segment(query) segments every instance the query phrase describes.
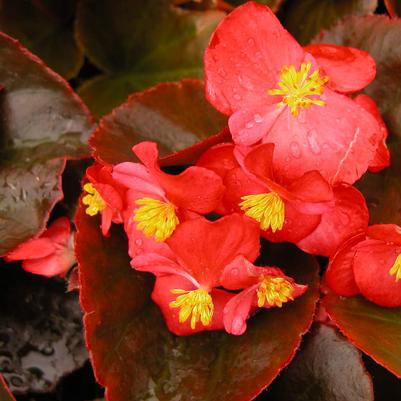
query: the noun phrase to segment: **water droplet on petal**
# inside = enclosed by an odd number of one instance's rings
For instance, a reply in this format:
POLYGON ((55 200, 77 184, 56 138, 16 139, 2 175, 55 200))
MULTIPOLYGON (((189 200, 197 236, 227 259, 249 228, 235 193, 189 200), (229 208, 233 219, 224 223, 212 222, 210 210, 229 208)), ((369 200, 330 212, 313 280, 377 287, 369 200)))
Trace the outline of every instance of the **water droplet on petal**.
POLYGON ((316 130, 310 130, 307 134, 307 139, 309 144, 310 150, 311 148, 312 153, 317 155, 321 153, 321 149, 319 144, 317 140, 317 134, 316 130))
POLYGON ((257 123, 262 123, 263 121, 263 117, 259 114, 255 114, 254 117, 254 121, 257 123))
POLYGON ((249 129, 253 128, 254 126, 254 122, 252 121, 250 121, 246 123, 245 127, 249 129))
POLYGON ((241 100, 241 96, 237 93, 236 92, 233 96, 234 99, 237 100, 241 100))
POLYGON ((350 218, 348 214, 344 213, 340 213, 340 219, 341 225, 342 223, 345 227, 345 225, 349 224, 350 220, 350 218))
POLYGON ((143 243, 144 242, 140 239, 136 239, 135 242, 135 243, 137 246, 141 246, 143 243))
POLYGON ((254 89, 254 87, 251 81, 246 76, 240 75, 238 76, 238 80, 241 86, 245 88, 245 89, 252 90, 254 89))
POLYGON ((296 142, 291 142, 290 145, 290 153, 291 153, 293 157, 298 158, 301 156, 301 150, 299 144, 296 142))
POLYGON ((255 42, 253 38, 249 38, 247 42, 249 46, 254 46, 255 44, 255 42))
POLYGON ((260 59, 264 57, 263 56, 261 52, 259 51, 258 50, 255 54, 256 57, 260 59))

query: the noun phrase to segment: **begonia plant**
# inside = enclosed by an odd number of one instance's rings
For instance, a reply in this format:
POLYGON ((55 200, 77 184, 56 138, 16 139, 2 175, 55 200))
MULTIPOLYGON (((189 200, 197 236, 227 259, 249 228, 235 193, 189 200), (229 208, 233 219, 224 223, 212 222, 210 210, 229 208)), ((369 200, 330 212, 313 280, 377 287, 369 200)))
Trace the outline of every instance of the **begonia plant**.
POLYGON ((399 5, 397 1, 233 0, 88 0, 62 2, 6 0, 0 9, 0 117, 0 254, 5 278, 1 280, 0 303, 6 312, 0 318, 0 400, 44 400, 67 401, 64 389, 70 378, 58 380, 72 371, 83 381, 84 394, 74 394, 74 401, 103 398, 108 401, 196 401, 299 400, 368 401, 401 397, 401 141, 401 59, 399 5))

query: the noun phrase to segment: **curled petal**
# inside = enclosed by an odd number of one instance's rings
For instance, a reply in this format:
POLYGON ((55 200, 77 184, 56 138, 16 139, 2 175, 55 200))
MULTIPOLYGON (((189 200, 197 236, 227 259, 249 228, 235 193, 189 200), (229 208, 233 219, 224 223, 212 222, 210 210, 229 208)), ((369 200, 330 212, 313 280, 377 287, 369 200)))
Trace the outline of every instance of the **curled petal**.
POLYGON ((350 47, 328 44, 313 44, 303 47, 305 51, 313 55, 323 72, 329 76, 328 87, 338 92, 347 93, 357 92, 365 87, 374 80, 376 73, 376 63, 369 53, 363 50, 350 47))
POLYGON ((339 186, 334 189, 335 201, 335 207, 332 209, 322 214, 320 223, 313 232, 297 244, 300 248, 306 252, 330 257, 339 247, 344 242, 359 232, 365 232, 368 226, 369 214, 365 200, 362 194, 356 188, 349 186, 339 186))
POLYGON ((367 232, 367 237, 371 239, 375 239, 384 241, 385 242, 389 242, 401 246, 401 229, 398 225, 392 224, 379 224, 373 225, 368 227, 367 232))

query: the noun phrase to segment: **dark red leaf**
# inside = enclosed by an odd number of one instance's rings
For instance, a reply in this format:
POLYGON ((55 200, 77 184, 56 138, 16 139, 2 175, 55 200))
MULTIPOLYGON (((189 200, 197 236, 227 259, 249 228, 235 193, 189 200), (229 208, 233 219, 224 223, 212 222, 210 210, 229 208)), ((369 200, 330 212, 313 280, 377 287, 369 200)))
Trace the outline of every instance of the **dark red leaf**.
POLYGON ((178 399, 183 400, 232 401, 252 399, 276 377, 280 370, 289 363, 299 345, 301 336, 310 326, 318 293, 317 265, 312 258, 293 248, 279 246, 269 251, 270 262, 284 267, 287 274, 294 276, 297 282, 310 284, 306 294, 281 309, 264 311, 251 319, 246 334, 237 337, 221 332, 212 332, 186 337, 176 337, 167 330, 159 310, 150 299, 153 280, 151 276, 135 271, 130 267, 126 241, 120 227, 113 227, 110 237, 106 238, 101 236, 98 218, 89 218, 80 207, 76 219, 77 231, 76 250, 80 268, 81 290, 81 301, 85 314, 84 319, 87 343, 90 350, 97 380, 106 388, 106 394, 109 401, 137 401, 149 398, 166 401, 178 399))
POLYGON ((100 120, 99 126, 90 139, 90 143, 94 150, 94 156, 101 162, 113 164, 128 161, 138 161, 131 150, 132 146, 141 141, 148 140, 158 142, 161 156, 184 149, 218 132, 226 125, 227 119, 213 108, 206 100, 204 96, 204 86, 202 82, 197 80, 185 80, 180 82, 160 84, 146 91, 132 95, 128 101, 100 120))

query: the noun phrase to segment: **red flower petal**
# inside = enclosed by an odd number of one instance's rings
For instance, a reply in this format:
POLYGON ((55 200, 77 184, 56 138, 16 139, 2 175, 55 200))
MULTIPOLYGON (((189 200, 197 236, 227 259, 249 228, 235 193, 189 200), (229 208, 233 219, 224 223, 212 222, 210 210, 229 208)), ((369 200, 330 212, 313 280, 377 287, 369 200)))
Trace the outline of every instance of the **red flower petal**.
POLYGON ((226 331, 230 334, 236 335, 240 335, 245 332, 247 327, 246 320, 250 315, 251 311, 255 309, 252 305, 254 300, 256 291, 259 285, 260 284, 256 284, 248 288, 247 288, 231 298, 227 303, 224 309, 224 326, 226 331))
POLYGON ((56 248, 54 243, 51 239, 47 238, 40 238, 36 239, 33 239, 21 244, 16 248, 12 251, 5 255, 5 261, 12 261, 28 259, 36 259, 45 257, 53 254, 56 248))
POLYGON ((367 237, 371 239, 376 239, 381 240, 385 242, 390 242, 401 246, 401 227, 394 224, 379 224, 377 225, 373 225, 368 227, 367 232, 367 237))
POLYGON ((178 175, 172 175, 162 172, 159 167, 157 161, 158 156, 157 145, 151 142, 143 142, 133 147, 134 152, 157 180, 165 192, 169 200, 176 206, 202 214, 213 211, 219 203, 223 194, 224 189, 221 178, 214 172, 201 167, 190 167, 178 175))
POLYGON ((366 240, 356 247, 356 253, 353 267, 356 283, 363 295, 369 300, 379 305, 386 307, 397 307, 401 306, 401 281, 396 282, 395 277, 389 274, 389 270, 393 265, 397 257, 401 252, 401 246, 387 245, 385 242, 377 240, 366 240))
POLYGON ((328 44, 314 44, 304 47, 305 51, 313 55, 324 74, 329 76, 328 87, 336 91, 344 93, 349 93, 358 91, 362 89, 375 79, 376 71, 376 63, 369 53, 363 50, 343 46, 328 44))
POLYGON ((216 289, 211 292, 212 300, 213 298, 214 309, 212 321, 210 325, 204 327, 199 321, 196 325, 196 329, 192 329, 190 326, 190 317, 186 322, 180 323, 178 319, 179 309, 170 307, 169 303, 175 300, 177 295, 170 292, 171 289, 177 289, 192 290, 197 289, 190 282, 179 276, 170 275, 157 278, 155 284, 152 294, 152 298, 154 301, 160 308, 169 330, 176 335, 184 336, 193 334, 201 331, 218 330, 224 329, 223 318, 223 309, 227 302, 232 298, 233 294, 220 290, 216 289))
POLYGON ((63 244, 67 243, 69 239, 71 230, 69 218, 65 217, 61 217, 52 222, 49 226, 39 238, 50 238, 54 243, 63 244))
POLYGON ((254 105, 271 103, 273 98, 267 95, 267 90, 276 85, 281 68, 287 64, 294 64, 298 66, 304 58, 304 51, 291 35, 283 28, 277 18, 269 8, 254 2, 250 2, 236 8, 221 22, 213 34, 205 54, 205 72, 206 94, 209 101, 220 111, 226 114, 230 114, 241 109, 252 110, 254 105))
POLYGON ((358 190, 353 187, 347 186, 339 186, 334 189, 335 200, 336 202, 333 209, 322 214, 319 226, 309 235, 296 244, 305 252, 327 256, 333 255, 340 245, 359 232, 365 232, 368 226, 369 214, 364 197, 358 190))
POLYGON ((258 224, 244 216, 238 214, 234 214, 222 218, 214 222, 210 222, 203 218, 188 221, 181 224, 177 227, 174 234, 166 241, 181 263, 202 286, 211 288, 219 285, 219 281, 221 273, 225 266, 231 262, 236 256, 242 255, 251 261, 255 260, 259 253, 259 231, 258 224))
POLYGON ((202 154, 195 165, 206 168, 213 171, 218 174, 223 180, 227 172, 239 166, 239 165, 233 153, 235 144, 231 143, 223 143, 212 147, 202 154))
POLYGON ((390 165, 390 153, 387 147, 386 141, 388 134, 387 128, 380 114, 380 112, 375 101, 369 96, 364 94, 359 94, 354 100, 366 110, 372 114, 379 124, 380 130, 378 145, 376 152, 373 159, 371 161, 369 167, 369 171, 373 172, 377 172, 382 170, 390 165))
POLYGON ((279 230, 274 233, 270 230, 261 232, 262 237, 273 242, 290 242, 295 244, 313 232, 318 226, 321 220, 321 214, 306 214, 302 213, 296 208, 295 208, 291 202, 285 202, 285 221, 282 230, 279 230))
POLYGON ((328 267, 325 274, 325 279, 329 287, 336 293, 343 296, 351 296, 359 294, 360 290, 356 284, 354 276, 353 267, 354 259, 356 251, 353 247, 365 239, 365 234, 360 234, 354 237, 353 237, 340 246, 336 253, 330 259, 328 267))
POLYGON ((295 179, 306 172, 316 170, 332 185, 339 183, 345 183, 352 184, 366 171, 375 154, 379 140, 380 128, 376 119, 366 110, 344 95, 338 94, 326 88, 325 93, 327 105, 322 107, 317 106, 306 109, 296 118, 287 110, 281 114, 264 141, 275 144, 274 158, 276 171, 280 171, 289 179, 295 179))
POLYGON ((58 275, 64 276, 67 271, 74 265, 75 259, 72 249, 67 249, 57 252, 45 257, 39 259, 35 259, 23 260, 22 265, 23 269, 31 273, 40 275, 48 277, 52 277, 58 275))

